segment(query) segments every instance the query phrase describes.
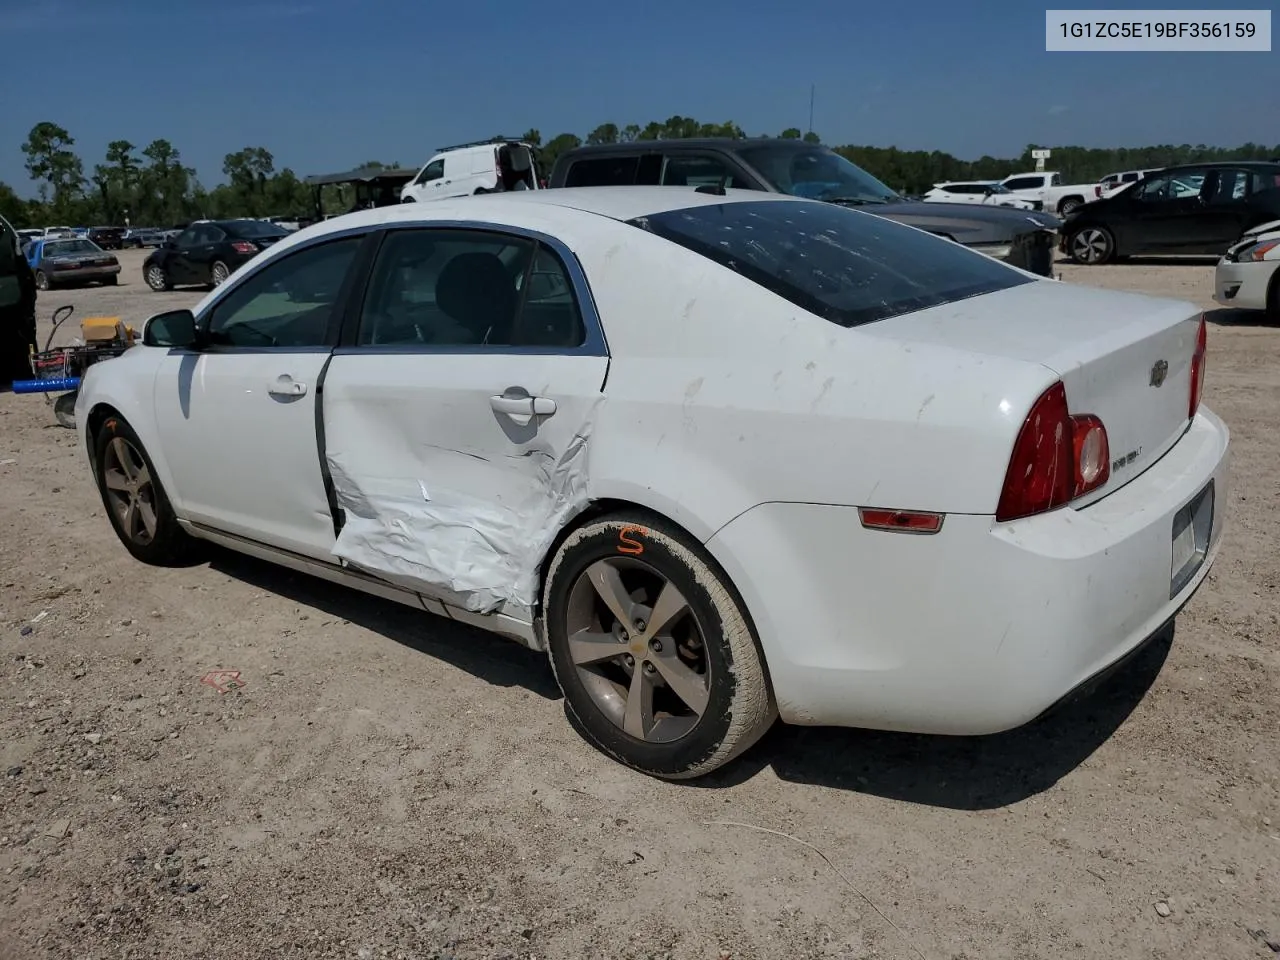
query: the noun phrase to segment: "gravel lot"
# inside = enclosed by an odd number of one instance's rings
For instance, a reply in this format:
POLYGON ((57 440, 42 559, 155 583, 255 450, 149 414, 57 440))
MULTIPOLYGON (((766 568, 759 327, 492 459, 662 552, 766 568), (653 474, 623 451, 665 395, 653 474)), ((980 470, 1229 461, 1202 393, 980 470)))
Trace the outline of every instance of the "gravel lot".
MULTIPOLYGON (((1230 534, 1212 576, 1179 620, 1173 645, 1154 650, 1087 701, 1015 733, 978 741, 778 727, 745 759, 699 785, 673 786, 632 774, 588 748, 568 726, 545 661, 514 644, 255 562, 224 554, 197 568, 156 571, 133 562, 113 536, 79 448, 39 396, 0 395, 0 960, 31 958, 631 958, 1108 958, 1259 958, 1280 950, 1280 625, 1280 555, 1274 529, 1280 501, 1280 329, 1254 314, 1211 312, 1206 400, 1234 430, 1230 534), (222 696, 199 678, 213 669, 241 670, 245 687, 222 696)), ((120 313, 131 319, 198 300, 202 290, 153 295, 141 281, 141 253, 124 252, 122 286, 43 294, 40 315, 71 301, 78 316, 120 313)), ((1210 265, 1142 264, 1061 270, 1068 281, 1181 296, 1212 309, 1210 265)))

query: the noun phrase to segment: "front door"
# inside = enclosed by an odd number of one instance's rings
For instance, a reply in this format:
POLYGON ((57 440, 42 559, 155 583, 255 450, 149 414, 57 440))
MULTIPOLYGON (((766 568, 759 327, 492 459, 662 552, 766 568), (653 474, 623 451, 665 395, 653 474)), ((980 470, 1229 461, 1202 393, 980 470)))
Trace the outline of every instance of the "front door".
POLYGON ((194 522, 312 557, 329 559, 335 533, 319 453, 316 394, 337 333, 337 316, 346 288, 346 277, 362 238, 348 237, 309 246, 278 258, 232 285, 197 318, 209 345, 198 351, 173 351, 163 364, 155 385, 160 445, 169 461, 179 513, 194 522))
POLYGON ((1169 254, 1197 252, 1197 245, 1203 243, 1202 222, 1205 205, 1200 193, 1205 185, 1206 170, 1182 170, 1152 177, 1126 190, 1121 196, 1127 198, 1131 213, 1126 221, 1117 222, 1119 248, 1123 254, 1169 254))
POLYGON ((511 232, 416 227, 389 232, 377 256, 357 328, 347 331, 326 375, 323 403, 325 448, 344 524, 333 552, 354 566, 453 605, 484 613, 500 609, 519 617, 534 600, 537 565, 552 535, 585 501, 587 440, 609 363, 596 321, 584 322, 584 286, 559 250, 511 232))

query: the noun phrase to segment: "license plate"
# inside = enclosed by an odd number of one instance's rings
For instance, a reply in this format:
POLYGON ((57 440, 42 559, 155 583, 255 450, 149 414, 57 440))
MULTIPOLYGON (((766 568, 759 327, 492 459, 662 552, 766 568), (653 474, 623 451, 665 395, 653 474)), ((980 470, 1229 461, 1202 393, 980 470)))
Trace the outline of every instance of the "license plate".
POLYGON ((1176 596, 1196 574, 1203 564, 1207 553, 1212 528, 1214 504, 1214 487, 1212 481, 1195 497, 1175 515, 1172 526, 1172 551, 1170 597, 1176 596))

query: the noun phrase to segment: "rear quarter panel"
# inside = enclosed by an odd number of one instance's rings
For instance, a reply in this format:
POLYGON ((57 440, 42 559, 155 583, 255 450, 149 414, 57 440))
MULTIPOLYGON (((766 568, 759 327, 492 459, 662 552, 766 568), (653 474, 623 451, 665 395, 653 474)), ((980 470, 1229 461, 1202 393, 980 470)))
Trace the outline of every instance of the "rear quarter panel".
POLYGON ((590 462, 592 496, 624 498, 659 510, 704 539, 738 514, 764 501, 794 501, 979 513, 994 512, 1014 438, 1032 401, 1055 377, 1040 364, 972 355, 962 350, 872 337, 814 316, 731 271, 638 228, 618 224, 593 243, 577 245, 610 346, 611 363, 590 462))

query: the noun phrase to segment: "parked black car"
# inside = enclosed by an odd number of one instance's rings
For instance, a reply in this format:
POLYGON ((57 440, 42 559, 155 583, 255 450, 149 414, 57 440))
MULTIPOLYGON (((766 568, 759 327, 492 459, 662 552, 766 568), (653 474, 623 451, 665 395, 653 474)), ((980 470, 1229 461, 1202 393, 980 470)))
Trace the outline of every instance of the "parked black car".
POLYGON ((289 235, 287 231, 269 222, 247 219, 193 222, 173 239, 165 243, 149 255, 144 263, 143 273, 147 283, 155 291, 169 291, 176 285, 220 285, 237 269, 260 251, 289 235))
POLYGON ((18 236, 9 223, 0 217, 0 385, 6 385, 17 379, 31 378, 30 353, 36 344, 35 304, 37 295, 33 271, 19 249, 18 236))
POLYGON ((120 250, 123 246, 124 229, 120 227, 102 226, 90 227, 88 234, 88 238, 104 250, 120 250))
POLYGON ((1078 264, 1100 264, 1124 256, 1172 254, 1222 255, 1247 229, 1280 218, 1280 163, 1240 161, 1182 165, 1153 172, 1119 192, 1084 205, 1068 217, 1061 232, 1062 249, 1078 264))
POLYGON ((1059 219, 1050 214, 977 204, 941 204, 910 201, 827 147, 796 140, 763 138, 747 139, 699 139, 662 140, 583 146, 560 155, 550 175, 550 187, 625 185, 669 185, 717 189, 722 187, 767 191, 843 204, 940 235, 1043 276, 1051 275, 1059 219))

